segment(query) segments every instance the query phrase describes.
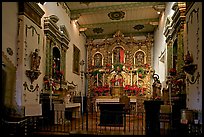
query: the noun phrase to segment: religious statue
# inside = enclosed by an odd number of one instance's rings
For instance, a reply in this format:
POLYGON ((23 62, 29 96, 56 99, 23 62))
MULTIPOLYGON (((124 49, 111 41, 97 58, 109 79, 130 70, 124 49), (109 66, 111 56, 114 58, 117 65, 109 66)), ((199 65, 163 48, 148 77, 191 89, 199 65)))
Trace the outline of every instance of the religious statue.
POLYGON ((35 71, 39 69, 40 61, 41 58, 38 54, 38 49, 35 49, 35 52, 31 52, 31 70, 34 70, 35 71))
POLYGON ((101 66, 102 66, 102 58, 100 54, 98 54, 100 53, 96 54, 94 58, 95 58, 95 63, 94 61, 95 64, 94 65, 98 67, 101 66))
POLYGON ((72 95, 68 94, 64 97, 64 104, 66 105, 70 103, 71 101, 71 96, 72 95))
POLYGON ((116 47, 118 48, 115 48, 114 52, 113 50, 114 56, 114 63, 116 64, 120 63, 124 63, 124 50, 120 47, 116 47))
POLYGON ((152 86, 153 88, 153 99, 160 99, 161 95, 161 87, 162 87, 161 83, 159 79, 159 76, 157 74, 153 74, 153 77, 154 81, 152 86))

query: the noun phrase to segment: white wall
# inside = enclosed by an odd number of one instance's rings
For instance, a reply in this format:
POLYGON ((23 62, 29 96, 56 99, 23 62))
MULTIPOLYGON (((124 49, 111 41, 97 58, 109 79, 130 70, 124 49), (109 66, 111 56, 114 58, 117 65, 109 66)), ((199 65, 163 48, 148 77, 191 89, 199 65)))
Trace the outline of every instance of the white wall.
POLYGON ((174 11, 173 12, 172 7, 174 3, 175 2, 168 2, 166 6, 165 10, 160 16, 159 24, 157 29, 156 30, 154 34, 154 39, 153 56, 153 68, 155 69, 155 73, 157 73, 160 77, 160 82, 162 82, 166 79, 167 69, 167 43, 165 42, 166 38, 163 33, 165 28, 165 24, 167 17, 171 17, 173 15, 174 11), (162 52, 164 52, 164 63, 161 62, 159 58, 160 57, 162 52))
POLYGON ((2 50, 11 62, 16 66, 16 60, 17 40, 17 35, 18 19, 17 14, 18 16, 18 7, 17 2, 2 2, 2 50), (7 49, 8 47, 12 49, 14 54, 11 56, 7 53, 7 49))
MULTIPOLYGON (((195 76, 197 76, 197 72, 201 73, 200 74, 199 81, 198 81, 194 84, 187 84, 186 90, 187 94, 187 108, 191 109, 196 110, 202 111, 202 3, 200 2, 195 2, 195 3, 192 7, 188 12, 186 16, 186 20, 188 23, 188 30, 187 39, 185 36, 185 44, 184 53, 186 56, 187 50, 188 49, 189 50, 193 57, 194 61, 193 63, 198 64, 197 69, 195 73, 195 76), (199 12, 192 12, 193 10, 197 11, 199 12), (198 31, 198 35, 196 34, 198 31), (198 14, 198 19, 197 17, 198 14), (191 20, 192 18, 192 22, 191 20)), ((186 28, 185 31, 186 32, 187 31, 186 28)))

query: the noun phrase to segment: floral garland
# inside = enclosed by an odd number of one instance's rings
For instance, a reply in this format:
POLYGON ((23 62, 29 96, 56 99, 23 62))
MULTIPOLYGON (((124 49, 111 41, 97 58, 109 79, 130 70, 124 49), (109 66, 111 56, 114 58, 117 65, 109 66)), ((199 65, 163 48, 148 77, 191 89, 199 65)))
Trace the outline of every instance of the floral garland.
POLYGON ((117 71, 122 71, 123 65, 121 64, 115 64, 114 66, 114 70, 117 71))
POLYGON ((143 68, 139 68, 137 71, 138 75, 138 77, 143 78, 145 77, 145 70, 143 68))
POLYGON ((98 70, 94 71, 92 73, 93 76, 97 76, 98 73, 98 76, 100 79, 102 75, 100 71, 98 70))

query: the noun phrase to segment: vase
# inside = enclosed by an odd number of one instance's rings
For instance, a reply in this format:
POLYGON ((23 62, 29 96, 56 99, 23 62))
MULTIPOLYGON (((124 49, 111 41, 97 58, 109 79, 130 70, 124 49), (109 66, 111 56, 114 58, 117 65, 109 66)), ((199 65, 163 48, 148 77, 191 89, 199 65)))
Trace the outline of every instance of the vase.
POLYGON ((172 76, 175 76, 176 74, 176 72, 170 72, 171 77, 172 76))

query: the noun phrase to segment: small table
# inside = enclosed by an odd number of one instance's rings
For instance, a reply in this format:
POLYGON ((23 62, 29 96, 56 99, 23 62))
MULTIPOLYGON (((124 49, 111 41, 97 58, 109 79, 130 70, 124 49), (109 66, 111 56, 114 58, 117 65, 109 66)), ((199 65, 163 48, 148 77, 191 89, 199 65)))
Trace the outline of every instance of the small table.
POLYGON ((100 109, 100 122, 99 126, 123 126, 123 116, 124 112, 123 107, 124 109, 125 104, 117 103, 102 103, 98 104, 98 105, 100 109))
POLYGON ((81 104, 79 103, 69 103, 65 105, 65 109, 69 112, 71 112, 72 116, 72 118, 80 118, 81 116, 81 104))
POLYGON ((57 103, 55 104, 54 105, 54 123, 57 124, 63 124, 65 121, 65 116, 67 119, 76 118, 80 118, 81 114, 80 111, 81 113, 80 109, 81 111, 81 104, 79 103, 71 103, 64 105, 66 104, 61 104, 57 103), (70 113, 71 115, 71 116, 69 115, 70 113))

